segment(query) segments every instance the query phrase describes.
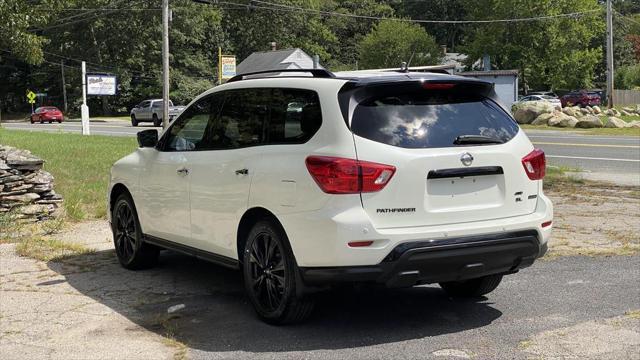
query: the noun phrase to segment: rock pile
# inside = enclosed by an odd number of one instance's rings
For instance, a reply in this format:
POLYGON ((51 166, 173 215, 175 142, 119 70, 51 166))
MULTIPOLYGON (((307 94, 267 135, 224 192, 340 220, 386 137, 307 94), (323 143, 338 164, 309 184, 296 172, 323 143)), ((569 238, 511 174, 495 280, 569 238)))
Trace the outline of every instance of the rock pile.
POLYGON ((11 212, 19 219, 23 219, 31 221, 37 221, 59 216, 61 209, 62 197, 53 190, 54 180, 52 175, 42 169, 44 161, 26 150, 22 150, 7 146, 0 145, 0 214, 11 212))
POLYGON ((544 125, 557 127, 594 128, 640 128, 640 120, 630 122, 626 122, 618 118, 622 115, 631 116, 640 116, 640 104, 634 108, 626 107, 619 111, 615 109, 608 109, 603 111, 599 106, 588 106, 583 108, 575 106, 562 108, 543 101, 534 101, 515 104, 512 109, 513 115, 517 122, 521 124, 544 125))

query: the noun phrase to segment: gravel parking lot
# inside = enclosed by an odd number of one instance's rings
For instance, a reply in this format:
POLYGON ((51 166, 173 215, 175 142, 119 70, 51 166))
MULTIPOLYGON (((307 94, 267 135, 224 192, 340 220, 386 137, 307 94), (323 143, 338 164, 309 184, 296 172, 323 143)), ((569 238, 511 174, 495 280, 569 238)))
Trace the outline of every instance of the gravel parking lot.
POLYGON ((56 359, 236 359, 248 358, 335 359, 430 358, 436 359, 485 358, 508 359, 550 358, 627 359, 640 356, 640 261, 638 254, 640 202, 635 189, 602 187, 584 189, 578 193, 570 190, 548 190, 556 204, 556 231, 549 256, 517 274, 506 278, 497 290, 478 302, 449 299, 436 285, 400 290, 382 290, 369 288, 341 289, 322 294, 313 317, 306 324, 274 328, 256 319, 242 290, 239 273, 174 253, 162 253, 160 267, 132 273, 119 267, 111 248, 109 228, 104 220, 80 223, 55 236, 66 241, 86 244, 98 251, 46 262, 20 257, 15 252, 15 244, 0 244, 0 353, 11 359, 51 358, 56 359))

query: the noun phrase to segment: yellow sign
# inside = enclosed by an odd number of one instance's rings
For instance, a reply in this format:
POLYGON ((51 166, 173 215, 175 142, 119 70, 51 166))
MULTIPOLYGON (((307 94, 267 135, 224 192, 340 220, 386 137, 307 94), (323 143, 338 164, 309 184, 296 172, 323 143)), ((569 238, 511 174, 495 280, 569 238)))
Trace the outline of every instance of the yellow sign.
POLYGON ((223 80, 230 79, 236 75, 236 59, 234 55, 222 55, 222 50, 219 46, 218 51, 218 83, 221 85, 223 80))
POLYGON ((34 104, 35 103, 36 95, 34 92, 30 91, 28 91, 26 96, 27 96, 28 101, 30 104, 34 104))

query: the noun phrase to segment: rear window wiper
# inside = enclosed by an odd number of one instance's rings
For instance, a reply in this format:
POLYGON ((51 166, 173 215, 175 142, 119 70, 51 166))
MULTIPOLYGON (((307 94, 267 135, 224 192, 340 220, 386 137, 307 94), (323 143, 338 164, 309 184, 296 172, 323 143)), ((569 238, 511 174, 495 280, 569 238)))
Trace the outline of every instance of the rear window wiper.
POLYGON ((492 137, 480 135, 460 135, 454 140, 453 144, 458 145, 481 144, 502 144, 505 142, 500 139, 492 137))

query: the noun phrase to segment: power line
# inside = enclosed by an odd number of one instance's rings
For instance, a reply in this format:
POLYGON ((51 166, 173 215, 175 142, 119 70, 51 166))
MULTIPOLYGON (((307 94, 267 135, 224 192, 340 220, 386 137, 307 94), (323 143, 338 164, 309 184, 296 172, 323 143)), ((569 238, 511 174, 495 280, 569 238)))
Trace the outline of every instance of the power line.
POLYGON ((215 0, 211 1, 203 0, 192 0, 193 2, 204 3, 211 5, 225 4, 239 6, 243 6, 248 8, 268 10, 284 12, 295 12, 299 11, 329 16, 345 17, 372 20, 387 20, 417 23, 450 24, 494 23, 509 23, 548 20, 560 18, 577 18, 590 13, 601 12, 601 9, 597 9, 578 12, 523 18, 498 19, 486 20, 431 20, 419 19, 397 18, 360 15, 312 9, 295 6, 273 3, 267 1, 255 0, 251 0, 251 3, 243 4, 229 1, 215 0), (263 5, 255 5, 255 3, 261 4, 263 5))
POLYGON ((624 20, 626 20, 635 24, 640 25, 640 22, 637 21, 631 17, 630 17, 619 12, 615 10, 613 10, 614 13, 618 15, 624 20))

